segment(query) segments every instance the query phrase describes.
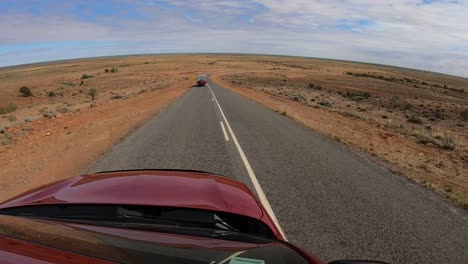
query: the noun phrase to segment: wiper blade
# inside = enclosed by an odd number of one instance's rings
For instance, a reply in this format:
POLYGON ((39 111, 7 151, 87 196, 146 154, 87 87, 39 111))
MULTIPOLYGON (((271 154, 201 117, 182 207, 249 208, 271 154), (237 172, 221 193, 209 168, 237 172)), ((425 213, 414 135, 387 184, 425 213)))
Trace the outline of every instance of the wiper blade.
POLYGON ((239 232, 239 231, 232 227, 221 219, 217 217, 211 221, 197 221, 181 219, 177 219, 163 218, 159 217, 128 214, 124 214, 120 215, 105 216, 93 215, 71 215, 56 217, 45 217, 49 219, 60 220, 81 220, 102 221, 121 222, 142 223, 149 224, 147 223, 160 224, 169 224, 177 226, 183 226, 188 224, 192 227, 200 227, 211 228, 216 227, 221 229, 230 231, 239 232))
MULTIPOLYGON (((55 220, 64 220, 62 221, 71 220, 81 220, 101 222, 121 222, 142 223, 165 224, 178 225, 182 224, 180 222, 168 219, 160 218, 154 218, 127 216, 122 215, 108 216, 81 215, 67 215, 69 216, 53 217, 35 217, 38 218, 43 218, 55 220)), ((33 215, 28 217, 34 217, 33 215)))

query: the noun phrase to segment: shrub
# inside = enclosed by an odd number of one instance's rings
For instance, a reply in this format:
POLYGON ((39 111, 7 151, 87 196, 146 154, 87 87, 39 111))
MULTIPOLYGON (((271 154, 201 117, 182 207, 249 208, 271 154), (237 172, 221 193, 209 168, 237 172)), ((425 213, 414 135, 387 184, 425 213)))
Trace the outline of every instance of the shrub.
POLYGON ((39 109, 39 112, 42 113, 43 113, 48 110, 48 107, 41 107, 43 108, 39 109))
POLYGON ((105 71, 105 73, 109 73, 109 69, 106 68, 105 71))
POLYGON ((3 145, 7 145, 13 143, 12 136, 10 134, 4 133, 5 134, 0 134, 0 144, 3 145))
POLYGON ((438 145, 444 149, 450 150, 454 150, 456 146, 456 144, 453 138, 449 137, 445 136, 447 137, 442 138, 441 143, 442 144, 438 145))
POLYGON ((398 96, 393 96, 390 100, 390 102, 394 108, 395 108, 402 110, 408 110, 413 107, 412 106, 411 104, 398 96))
POLYGON ((466 110, 463 110, 460 114, 462 121, 468 122, 468 109, 464 109, 466 110))
POLYGON ((118 69, 113 67, 112 67, 110 71, 112 73, 118 72, 118 69))
POLYGON ((430 144, 437 145, 437 143, 430 135, 422 133, 416 133, 412 135, 417 139, 417 141, 418 143, 426 145, 426 144, 430 144))
POLYGON ((94 102, 95 98, 99 92, 96 88, 92 88, 90 89, 89 89, 87 94, 90 96, 91 96, 92 99, 94 102))
POLYGON ((141 93, 145 93, 149 90, 145 89, 141 89, 139 92, 141 95, 141 93))
POLYGON ((411 116, 413 117, 410 117, 407 121, 411 123, 418 124, 423 124, 423 123, 422 119, 416 116, 411 116))
POLYGON ((17 105, 13 103, 9 103, 6 107, 1 107, 0 110, 0 114, 7 114, 13 112, 17 110, 17 105))
POLYGON ((9 115, 7 118, 8 121, 12 122, 16 122, 17 120, 16 116, 12 115, 9 115))
POLYGON ((332 104, 330 102, 326 101, 322 101, 318 102, 319 105, 327 107, 332 107, 332 104))
POLYGON ((26 86, 22 86, 19 90, 20 94, 24 97, 29 97, 33 95, 31 89, 26 86))
POLYGON ((84 83, 84 81, 81 81, 79 85, 82 86, 84 83))
POLYGON ((48 96, 51 97, 55 97, 56 95, 57 94, 53 91, 49 91, 51 92, 48 92, 48 96))
POLYGON ((91 75, 83 74, 81 77, 82 81, 84 79, 88 79, 94 77, 91 75))
POLYGON ((354 91, 348 91, 343 96, 351 100, 358 101, 359 101, 370 98, 371 96, 372 95, 368 92, 354 91))
POLYGON ((308 86, 309 88, 317 90, 322 90, 322 87, 320 85, 309 83, 308 86))
POLYGON ((63 114, 68 112, 70 110, 65 106, 60 106, 62 107, 57 107, 56 110, 57 112, 63 114))

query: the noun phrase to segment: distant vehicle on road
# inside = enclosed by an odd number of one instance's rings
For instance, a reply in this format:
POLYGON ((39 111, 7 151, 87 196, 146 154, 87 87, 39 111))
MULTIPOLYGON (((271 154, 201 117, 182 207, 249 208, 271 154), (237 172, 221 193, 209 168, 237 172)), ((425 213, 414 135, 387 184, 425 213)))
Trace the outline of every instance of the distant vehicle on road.
POLYGON ((203 75, 198 75, 197 78, 196 82, 196 86, 199 87, 207 86, 208 82, 207 81, 207 75, 201 74, 203 75))
MULTIPOLYGON (((109 172, 80 176, 51 184, 22 194, 0 205, 0 263, 115 263, 189 263, 226 264, 251 263, 255 264, 294 263, 324 263, 318 258, 286 241, 270 216, 255 195, 242 183, 222 176, 196 171, 141 170, 109 172)), ((366 262, 334 261, 333 264, 382 263, 378 262, 366 262)))

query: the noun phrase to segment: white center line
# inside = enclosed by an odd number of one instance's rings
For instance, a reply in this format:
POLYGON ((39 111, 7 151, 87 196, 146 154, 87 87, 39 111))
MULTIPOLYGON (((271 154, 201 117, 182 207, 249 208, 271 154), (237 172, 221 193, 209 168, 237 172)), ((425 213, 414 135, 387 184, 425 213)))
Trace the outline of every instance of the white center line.
POLYGON ((246 169, 258 196, 261 202, 276 225, 284 239, 287 241, 287 238, 274 213, 271 206, 252 169, 250 164, 235 135, 228 121, 225 116, 223 111, 217 99, 210 86, 208 86, 213 96, 214 100, 217 105, 224 120, 238 151, 246 169))
POLYGON ((229 138, 224 126, 223 122, 221 121, 220 123, 223 133, 225 137, 225 140, 228 141, 229 141, 229 138))

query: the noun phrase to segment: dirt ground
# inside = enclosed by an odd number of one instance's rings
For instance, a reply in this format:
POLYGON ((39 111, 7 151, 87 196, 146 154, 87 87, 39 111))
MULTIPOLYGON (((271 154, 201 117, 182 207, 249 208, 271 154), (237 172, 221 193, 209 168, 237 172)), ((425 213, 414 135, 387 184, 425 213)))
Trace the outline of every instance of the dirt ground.
POLYGON ((213 73, 216 80, 237 92, 338 140, 369 153, 390 169, 468 206, 468 143, 468 79, 427 72, 359 63, 277 56, 219 55, 155 55, 99 58, 46 63, 0 69, 0 129, 7 128, 0 136, 0 201, 34 187, 76 175, 133 129, 143 123, 189 88, 198 73, 213 73), (20 96, 19 89, 26 85, 34 95, 29 97, 20 96), (97 92, 95 99, 89 93, 94 88, 97 92))
POLYGON ((270 108, 281 114, 288 116, 335 139, 369 153, 391 170, 462 203, 468 209, 468 129, 468 79, 434 73, 375 65, 345 62, 298 58, 263 59, 270 64, 270 68, 254 71, 215 75, 214 79, 225 86, 270 108))

